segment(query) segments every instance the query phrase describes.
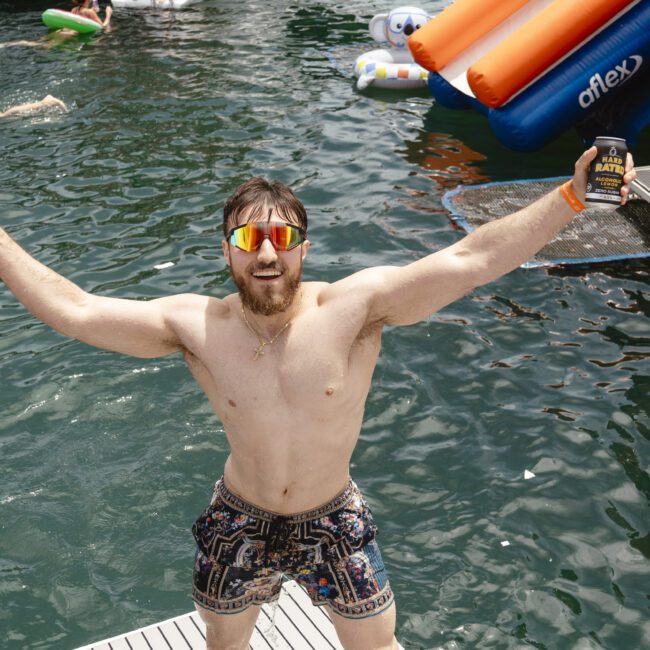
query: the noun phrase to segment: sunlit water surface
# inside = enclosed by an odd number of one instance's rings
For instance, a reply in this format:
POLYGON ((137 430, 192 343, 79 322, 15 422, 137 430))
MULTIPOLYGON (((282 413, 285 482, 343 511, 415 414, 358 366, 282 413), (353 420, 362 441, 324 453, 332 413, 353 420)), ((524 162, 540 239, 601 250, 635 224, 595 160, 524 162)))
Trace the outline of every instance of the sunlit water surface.
MULTIPOLYGON (((2 108, 54 94, 71 107, 0 122, 2 224, 39 259, 93 292, 119 297, 152 297, 184 291, 224 296, 234 289, 218 250, 221 203, 233 188, 254 173, 289 182, 308 207, 311 223, 306 279, 334 280, 371 264, 403 264, 458 240, 440 198, 456 184, 568 174, 582 146, 573 132, 537 155, 509 153, 492 137, 482 116, 440 108, 425 94, 359 93, 340 69, 371 44, 366 23, 383 3, 210 1, 179 13, 116 11, 112 33, 44 48, 14 47, 0 50, 2 108)), ((381 526, 380 542, 398 600, 398 635, 406 648, 650 648, 650 399, 649 266, 640 262, 558 271, 519 271, 475 292, 420 325, 387 331, 353 468, 381 526)), ((177 355, 149 362, 97 351, 63 338, 34 321, 3 287, 0 291, 0 452, 0 646, 10 649, 74 647, 188 611, 193 549, 190 526, 206 502, 228 452, 222 429, 177 355)), ((0 41, 45 38, 39 8, 14 10, 0 7, 0 41)), ((648 137, 636 149, 637 161, 650 163, 648 137)), ((428 3, 435 12, 446 3, 428 3)))

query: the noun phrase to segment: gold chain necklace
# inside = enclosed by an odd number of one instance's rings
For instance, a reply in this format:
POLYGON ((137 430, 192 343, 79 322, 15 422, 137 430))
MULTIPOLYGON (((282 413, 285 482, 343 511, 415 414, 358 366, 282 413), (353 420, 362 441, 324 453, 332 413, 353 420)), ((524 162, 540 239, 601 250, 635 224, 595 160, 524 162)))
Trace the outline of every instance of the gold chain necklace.
POLYGON ((264 348, 268 345, 272 345, 277 339, 287 328, 290 324, 292 319, 289 319, 277 333, 269 340, 265 340, 250 323, 247 318, 243 305, 242 304, 241 309, 244 321, 248 328, 257 338, 260 344, 254 351, 254 355, 253 360, 258 360, 259 357, 264 355, 264 348))

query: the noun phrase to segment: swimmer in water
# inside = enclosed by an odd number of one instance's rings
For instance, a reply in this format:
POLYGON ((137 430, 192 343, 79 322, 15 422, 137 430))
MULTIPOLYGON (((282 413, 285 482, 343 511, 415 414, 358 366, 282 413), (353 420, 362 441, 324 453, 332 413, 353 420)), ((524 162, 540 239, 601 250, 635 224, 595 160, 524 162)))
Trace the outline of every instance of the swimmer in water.
MULTIPOLYGON (((246 649, 262 605, 279 597, 283 576, 297 580, 315 604, 326 607, 345 650, 395 650, 396 606, 376 538, 377 528, 369 506, 350 477, 350 460, 361 431, 364 410, 385 327, 415 324, 481 286, 519 267, 545 245, 584 208, 588 169, 597 152, 594 146, 578 159, 572 179, 520 211, 482 226, 450 246, 402 266, 369 267, 334 282, 302 282, 303 265, 310 247, 306 209, 288 186, 253 177, 234 191, 224 206, 221 249, 238 290, 222 299, 207 295, 181 294, 145 301, 93 295, 34 259, 0 227, 0 278, 33 315, 61 333, 96 347, 142 358, 181 354, 222 424, 231 451, 210 503, 192 527, 196 543, 192 597, 207 628, 206 650, 246 649)), ((625 202, 636 174, 629 156, 620 199, 625 202)))
POLYGON ((67 107, 63 101, 51 95, 47 95, 42 99, 36 102, 26 103, 14 106, 0 113, 0 117, 8 117, 13 115, 35 111, 44 108, 58 108, 67 111, 67 107))

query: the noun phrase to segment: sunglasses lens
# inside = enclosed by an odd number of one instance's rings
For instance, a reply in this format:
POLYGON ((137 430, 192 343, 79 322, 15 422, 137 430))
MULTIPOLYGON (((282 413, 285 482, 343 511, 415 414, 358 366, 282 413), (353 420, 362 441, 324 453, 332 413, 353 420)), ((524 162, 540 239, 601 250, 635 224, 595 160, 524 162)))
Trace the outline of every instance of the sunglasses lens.
POLYGON ((286 225, 274 225, 271 229, 271 240, 276 250, 284 251, 289 250, 300 244, 304 239, 299 229, 293 226, 284 224, 286 225))
POLYGON ((246 252, 250 252, 258 250, 262 243, 265 237, 269 237, 276 251, 287 251, 301 244, 304 240, 304 236, 300 229, 294 226, 286 224, 249 223, 232 230, 229 238, 230 244, 246 252))
POLYGON ((253 224, 249 223, 235 229, 231 232, 230 239, 230 243, 243 251, 250 252, 257 250, 261 245, 264 238, 264 231, 256 227, 257 224, 253 224))

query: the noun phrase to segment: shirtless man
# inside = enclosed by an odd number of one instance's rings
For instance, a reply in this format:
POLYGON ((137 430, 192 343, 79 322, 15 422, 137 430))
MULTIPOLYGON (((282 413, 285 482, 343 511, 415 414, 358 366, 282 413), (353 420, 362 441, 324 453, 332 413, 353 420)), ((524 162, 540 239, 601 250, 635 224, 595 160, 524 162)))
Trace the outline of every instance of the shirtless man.
MULTIPOLYGON (((301 282, 302 265, 311 243, 306 239, 307 217, 304 208, 288 187, 254 178, 239 188, 225 203, 223 253, 239 291, 222 299, 190 294, 139 301, 92 296, 31 257, 0 228, 0 278, 32 314, 61 333, 101 348, 150 359, 180 351, 222 422, 231 450, 211 503, 192 528, 198 545, 194 573, 193 597, 207 628, 207 650, 246 649, 261 604, 277 598, 283 573, 298 580, 316 604, 328 607, 343 646, 349 650, 395 649, 395 604, 375 538, 376 530, 371 513, 349 475, 349 461, 358 438, 384 325, 412 325, 478 287, 518 267, 551 239, 580 210, 585 194, 587 169, 597 150, 592 147, 576 161, 574 179, 518 212, 481 227, 453 245, 403 267, 371 267, 333 283, 301 282)), ((621 196, 624 202, 635 174, 630 157, 621 196)))

